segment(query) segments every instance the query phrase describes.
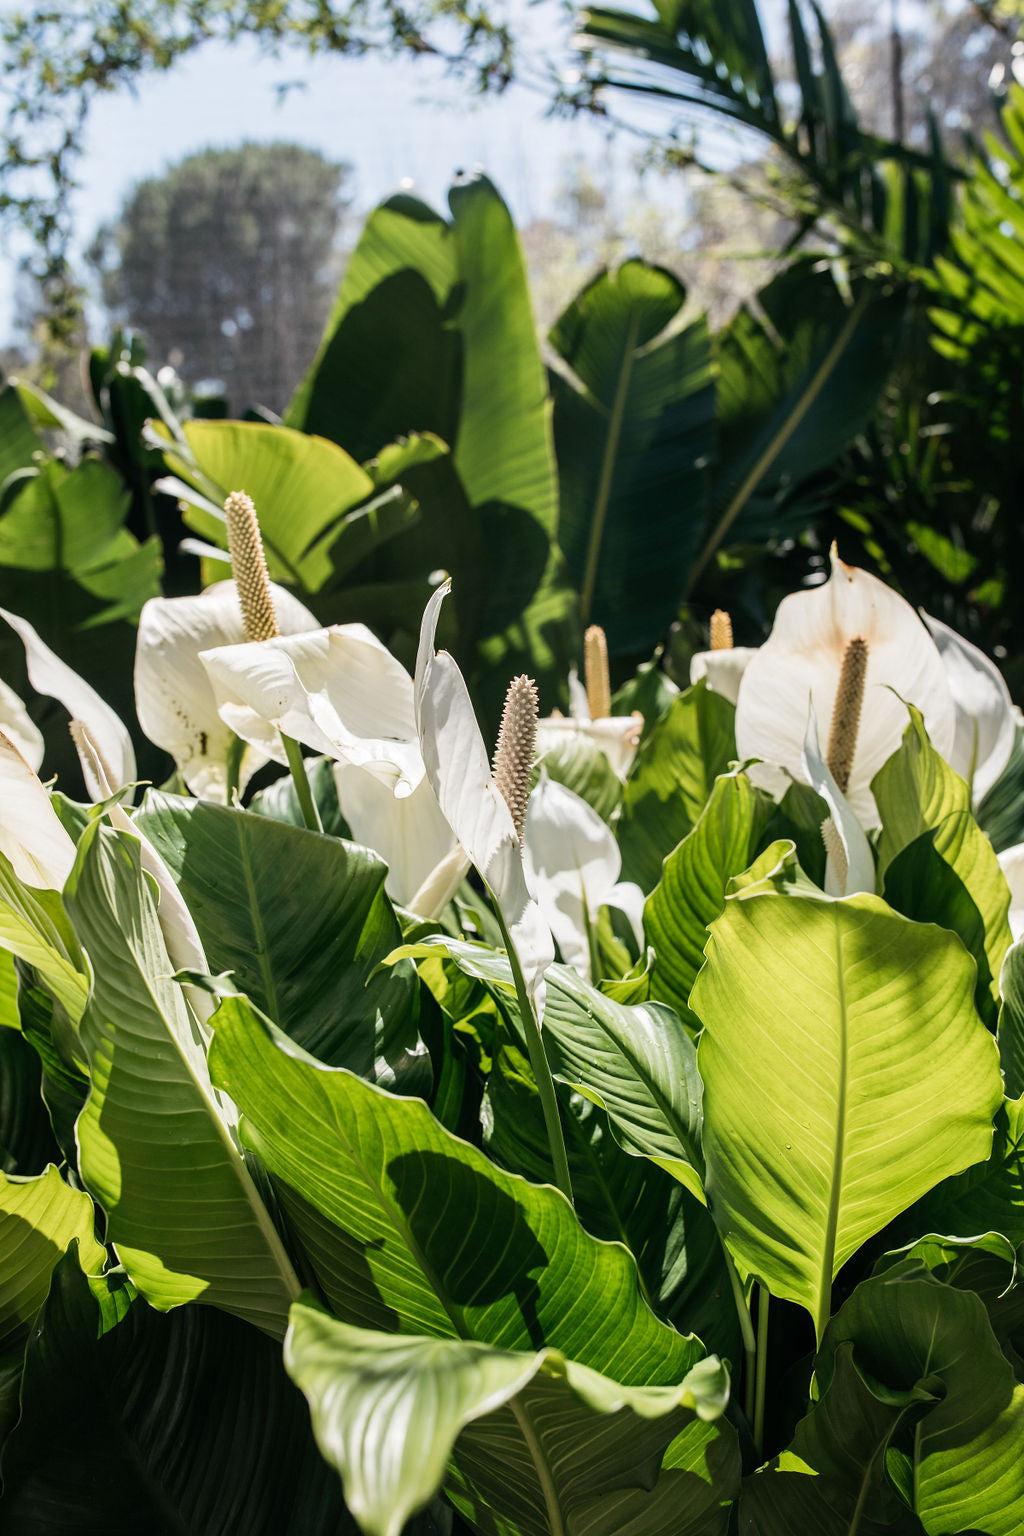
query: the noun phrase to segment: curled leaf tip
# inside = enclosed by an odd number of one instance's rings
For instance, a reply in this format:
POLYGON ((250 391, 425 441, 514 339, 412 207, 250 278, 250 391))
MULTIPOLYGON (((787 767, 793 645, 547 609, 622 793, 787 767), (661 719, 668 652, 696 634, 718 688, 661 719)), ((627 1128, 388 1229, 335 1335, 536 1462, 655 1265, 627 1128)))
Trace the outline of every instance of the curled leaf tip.
POLYGON ((716 609, 712 613, 710 621, 710 647, 711 651, 724 650, 734 649, 733 631, 730 614, 726 610, 716 609))
POLYGON ((868 662, 868 645, 862 637, 855 637, 849 641, 844 652, 831 722, 826 760, 827 765, 841 792, 845 794, 849 785, 859 728, 868 662))
POLYGON ((235 491, 227 497, 224 504, 229 551, 246 633, 247 641, 259 641, 278 636, 279 631, 256 509, 251 498, 244 491, 235 491))
POLYGON ((493 778, 511 813, 517 836, 522 840, 536 742, 538 713, 538 693, 534 681, 522 674, 511 682, 507 692, 492 765, 493 778))
POLYGON ((610 681, 607 641, 603 627, 591 624, 586 631, 584 637, 584 668, 586 692, 591 720, 606 719, 611 715, 610 681))

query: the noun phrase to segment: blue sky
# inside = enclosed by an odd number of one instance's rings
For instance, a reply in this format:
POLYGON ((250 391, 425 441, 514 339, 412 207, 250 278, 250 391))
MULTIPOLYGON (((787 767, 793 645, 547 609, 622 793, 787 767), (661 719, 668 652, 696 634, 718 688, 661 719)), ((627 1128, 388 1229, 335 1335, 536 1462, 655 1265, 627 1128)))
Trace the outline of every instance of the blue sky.
MULTIPOLYGON (((209 146, 228 147, 247 139, 283 139, 319 149, 332 158, 353 162, 355 206, 364 213, 404 182, 412 182, 425 199, 442 207, 447 187, 456 171, 480 166, 496 181, 519 224, 551 212, 568 164, 579 158, 602 169, 611 161, 626 171, 634 146, 624 134, 610 141, 606 131, 592 119, 556 120, 545 117, 546 97, 515 87, 501 97, 479 100, 430 61, 332 58, 311 59, 298 50, 276 61, 263 58, 251 43, 230 47, 209 43, 166 74, 145 78, 136 95, 122 93, 99 99, 89 121, 75 207, 76 239, 85 247, 101 223, 113 217, 133 184, 164 169, 185 155, 209 146), (303 85, 282 95, 277 87, 297 80, 303 85)), ((524 9, 527 44, 540 56, 551 56, 561 42, 551 9, 524 9)), ((0 340, 9 334, 12 317, 14 251, 0 248, 0 340)), ((769 0, 761 9, 776 15, 782 0, 769 0)))

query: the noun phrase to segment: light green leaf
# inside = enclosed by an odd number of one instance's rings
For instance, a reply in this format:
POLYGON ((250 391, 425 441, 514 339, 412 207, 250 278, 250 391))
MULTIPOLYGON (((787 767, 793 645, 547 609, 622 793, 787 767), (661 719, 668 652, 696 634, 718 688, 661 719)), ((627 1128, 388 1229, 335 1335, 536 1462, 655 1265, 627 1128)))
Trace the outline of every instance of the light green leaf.
POLYGON ((992 1119, 1002 1098, 997 1053, 973 1006, 974 966, 955 935, 901 918, 876 897, 862 895, 842 901, 748 890, 728 900, 722 916, 712 925, 705 966, 692 990, 691 1005, 704 1024, 697 1057, 704 1088, 704 1147, 709 1201, 733 1256, 773 1293, 807 1308, 821 1337, 829 1315, 832 1280, 844 1262, 875 1233, 944 1178, 985 1159, 991 1149, 992 1119))
POLYGON ((995 1025, 1000 970, 1011 940, 1008 918, 1010 892, 989 839, 979 829, 971 813, 969 788, 930 745, 919 711, 908 705, 911 717, 900 747, 872 780, 872 790, 884 825, 879 842, 879 874, 886 899, 907 916, 922 922, 933 921, 957 933, 978 964, 977 1004, 986 1022, 995 1025))
POLYGON ((1024 1094, 1024 940, 1020 940, 1007 951, 1000 975, 1000 1003, 998 1021, 997 1038, 1007 1097, 1015 1100, 1024 1094))
POLYGON ((692 1414, 709 1421, 720 1417, 728 1397, 728 1374, 718 1361, 700 1361, 677 1386, 626 1387, 549 1349, 521 1353, 466 1340, 397 1336, 356 1328, 332 1318, 308 1299, 294 1304, 285 1351, 286 1368, 309 1398, 320 1451, 342 1474, 347 1504, 368 1536, 399 1536, 409 1516, 425 1504, 440 1486, 459 1435, 470 1423, 489 1417, 508 1404, 533 1457, 532 1467, 506 1466, 500 1509, 504 1518, 543 1502, 553 1531, 567 1528, 581 1502, 635 1486, 635 1466, 653 1464, 692 1414), (548 1457, 537 1436, 559 1418, 558 1461, 548 1457))
POLYGON ((163 943, 151 891, 141 870, 138 841, 93 822, 83 835, 64 898, 92 971, 93 986, 80 1031, 90 1065, 91 1093, 77 1125, 82 1178, 107 1213, 107 1232, 133 1282, 161 1310, 199 1300, 231 1311, 271 1333, 283 1335, 289 1305, 299 1288, 286 1254, 236 1145, 233 1108, 214 1091, 206 1065, 203 1036, 186 1009, 163 943))
POLYGON ((244 815, 210 803, 150 791, 136 820, 166 862, 195 920, 212 973, 232 972, 238 989, 314 1056, 369 1076, 379 1055, 391 1059, 396 1070, 408 1071, 416 1065, 416 1020, 418 988, 410 966, 400 966, 374 977, 377 964, 400 941, 400 928, 384 889, 386 865, 369 850, 263 816, 244 815))
POLYGON ((1024 1243, 1024 1101, 1023 1097, 1016 1100, 1004 1100, 996 1115, 992 1149, 986 1160, 941 1183, 920 1202, 913 1212, 917 1233, 925 1226, 948 1236, 967 1237, 987 1231, 999 1232, 1017 1247, 1024 1243))
POLYGON ((729 880, 749 866, 774 809, 773 803, 742 774, 729 774, 716 779, 710 798, 695 827, 665 861, 661 880, 648 899, 644 911, 644 930, 657 955, 651 988, 654 996, 675 1008, 684 1022, 696 1031, 700 1023, 689 1007, 690 992, 704 958, 708 926, 722 911, 729 880))
POLYGON ((246 490, 256 505, 271 578, 299 585, 308 592, 318 591, 331 576, 328 530, 340 532, 345 515, 374 493, 371 477, 341 448, 325 439, 262 423, 221 420, 197 420, 184 423, 183 430, 192 459, 180 456, 165 428, 156 429, 169 441, 165 456, 169 469, 202 492, 202 499, 189 504, 188 523, 199 534, 226 548, 225 520, 208 509, 209 500, 219 507, 231 491, 246 490))
POLYGON ((703 1353, 700 1344, 658 1321, 641 1298, 634 1261, 622 1246, 598 1242, 583 1231, 562 1194, 499 1171, 482 1153, 444 1130, 421 1101, 396 1097, 344 1071, 324 1068, 255 1016, 243 998, 227 999, 218 1011, 210 1060, 215 1079, 241 1105, 244 1135, 272 1173, 325 1298, 340 1320, 363 1327, 478 1341, 514 1350, 535 1350, 545 1345, 631 1386, 667 1385, 678 1381, 703 1353))
POLYGON ((76 956, 77 944, 57 893, 29 887, 17 879, 8 860, 0 853, 0 947, 33 967, 75 1023, 80 1018, 87 996, 87 981, 77 968, 72 957, 76 956))
POLYGON ((53 1269, 74 1241, 78 1243, 78 1260, 87 1273, 99 1274, 105 1266, 107 1254, 94 1237, 95 1210, 88 1195, 67 1185, 52 1163, 40 1176, 24 1179, 9 1177, 0 1172, 0 1356, 24 1344, 36 1315, 46 1299, 53 1269))
POLYGON ((716 779, 736 756, 733 704, 708 689, 704 679, 676 698, 642 744, 626 787, 618 834, 623 858, 622 879, 635 881, 649 893, 661 879, 663 861, 699 821, 716 779))

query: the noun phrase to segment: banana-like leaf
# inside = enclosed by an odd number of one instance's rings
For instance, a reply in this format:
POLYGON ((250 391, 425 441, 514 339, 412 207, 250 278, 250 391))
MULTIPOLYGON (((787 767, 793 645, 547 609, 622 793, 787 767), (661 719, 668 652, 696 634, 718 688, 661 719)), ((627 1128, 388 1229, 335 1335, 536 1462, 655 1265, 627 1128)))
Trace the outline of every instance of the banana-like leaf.
MULTIPOLYGON (((567 1084, 607 1112, 617 1139, 628 1152, 647 1158, 664 1168, 699 1200, 703 1201, 703 1162, 700 1146, 700 1085, 693 1042, 676 1013, 659 1003, 624 1005, 590 985, 573 968, 555 964, 546 971, 547 993, 544 1020, 545 1047, 552 1070, 567 1084)), ((396 951, 391 958, 433 956, 440 950, 448 955, 469 975, 482 979, 494 992, 507 998, 513 989, 507 957, 481 946, 436 935, 396 951)))
POLYGON ((980 830, 972 817, 969 788, 930 745, 919 710, 909 706, 911 717, 900 747, 876 775, 871 786, 884 825, 879 842, 879 871, 886 900, 911 919, 937 922, 957 933, 978 964, 976 999, 979 1011, 991 1026, 996 1022, 1001 967, 1012 940, 1008 919, 1010 891, 989 839, 980 830))
POLYGON ((344 1070, 324 1068, 255 1016, 245 999, 229 998, 219 1008, 210 1059, 214 1078, 240 1102, 244 1135, 274 1176, 318 1283, 335 1315, 351 1325, 451 1339, 471 1339, 513 1350, 535 1350, 547 1345, 630 1386, 668 1385, 679 1381, 704 1353, 699 1343, 658 1321, 641 1297, 634 1260, 621 1245, 601 1243, 583 1231, 563 1195, 498 1170, 481 1152, 445 1131, 422 1102, 393 1096, 344 1070))
POLYGON ((661 880, 648 899, 644 911, 644 933, 657 954, 651 989, 655 998, 671 1005, 692 1029, 699 1029, 699 1021, 689 1006, 689 995, 704 958, 708 926, 722 911, 729 881, 749 866, 775 808, 767 796, 753 787, 745 774, 729 774, 716 779, 711 796, 695 827, 665 861, 661 880))
POLYGON ((719 695, 711 692, 703 679, 676 699, 642 744, 626 787, 618 834, 623 859, 622 878, 636 882, 648 893, 660 882, 663 861, 699 821, 717 778, 736 756, 733 705, 719 695))
POLYGON ((288 1305, 300 1289, 287 1255, 244 1162, 235 1135, 233 1106, 216 1093, 208 1075, 202 1033, 187 1011, 164 945, 152 896, 141 867, 138 841, 93 822, 83 834, 64 898, 92 972, 92 989, 80 1031, 90 1067, 91 1093, 77 1124, 82 1179, 107 1213, 107 1234, 133 1281, 153 1305, 164 1309, 197 1300, 231 1311, 278 1337, 285 1331, 288 1305))
POLYGON ((694 1415, 709 1421, 720 1417, 728 1398, 728 1374, 719 1362, 709 1359, 695 1365, 677 1386, 627 1387, 552 1350, 514 1351, 470 1340, 398 1336, 357 1328, 334 1319, 305 1297, 293 1306, 285 1351, 286 1367, 309 1399, 320 1450, 342 1475, 347 1504, 368 1536, 399 1536, 409 1516, 424 1505, 440 1486, 460 1434, 469 1425, 508 1410, 505 1417, 519 1426, 520 1453, 493 1471, 501 1487, 500 1514, 522 1529, 548 1531, 567 1528, 580 1507, 596 1497, 614 1495, 653 1480, 662 1454, 694 1415))
POLYGON ((221 420, 196 420, 183 424, 184 449, 175 444, 165 427, 157 430, 166 441, 165 458, 169 468, 183 480, 189 524, 204 538, 226 548, 223 501, 232 491, 245 490, 252 498, 257 510, 271 577, 316 593, 333 574, 324 540, 329 531, 340 539, 346 516, 372 495, 374 487, 369 475, 336 444, 270 424, 221 420), (199 493, 190 499, 188 488, 193 487, 199 493))
POLYGON ((692 991, 691 1005, 704 1024, 697 1057, 704 1088, 704 1144, 709 1202, 733 1256, 771 1291, 808 1309, 820 1340, 829 1317, 832 1280, 843 1263, 869 1238, 941 1180, 987 1158, 992 1145, 992 1120, 1002 1096, 996 1045, 973 1009, 974 965, 955 936, 933 926, 911 923, 871 895, 838 900, 766 890, 762 884, 731 897, 711 929, 705 965, 692 991))
POLYGON ((26 1351, 21 1418, 6 1447, 0 1527, 37 1536, 106 1536, 114 1529, 153 1536, 357 1536, 357 1527, 344 1507, 338 1478, 317 1453, 304 1401, 283 1370, 279 1347, 248 1326, 209 1307, 186 1307, 166 1317, 150 1309, 120 1277, 88 1283, 70 1254, 56 1269, 50 1292, 26 1351))
POLYGON ((369 850, 262 816, 249 816, 209 803, 150 791, 136 820, 168 865, 195 920, 213 973, 233 972, 236 987, 308 1051, 329 1063, 371 1076, 379 1056, 381 1072, 406 1078, 418 1069, 423 1087, 430 1081, 426 1060, 416 1033, 418 986, 410 965, 373 976, 377 964, 400 942, 400 928, 384 889, 386 865, 369 850))
POLYGON ((683 307, 686 291, 670 271, 635 259, 597 275, 573 300, 552 329, 548 341, 573 374, 551 373, 561 494, 559 538, 581 598, 582 617, 604 626, 612 654, 633 654, 650 649, 676 616, 692 558, 701 538, 709 489, 707 468, 712 456, 715 401, 709 335, 704 318, 658 342, 658 338, 683 307))

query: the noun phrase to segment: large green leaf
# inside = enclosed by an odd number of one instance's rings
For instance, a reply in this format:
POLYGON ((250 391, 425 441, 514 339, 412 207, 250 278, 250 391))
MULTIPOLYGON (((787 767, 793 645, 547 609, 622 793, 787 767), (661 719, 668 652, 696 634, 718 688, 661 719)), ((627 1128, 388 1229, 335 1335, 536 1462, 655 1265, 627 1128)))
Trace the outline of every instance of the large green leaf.
MULTIPOLYGON (((693 1042, 675 1012, 659 1003, 623 1004, 588 984, 573 968, 555 964, 546 971, 547 992, 543 1023, 546 1053, 552 1069, 566 1084, 607 1111, 618 1140, 627 1151, 657 1163, 699 1199, 703 1200, 700 1136, 700 1085, 693 1042)), ((432 956, 442 949, 470 976, 478 977, 507 1002, 513 990, 511 971, 506 956, 482 946, 435 935, 395 952, 395 956, 432 956)), ((509 1015, 514 1022, 519 1015, 512 1008, 509 1015)))
POLYGON ((547 1532, 565 1529, 594 1498, 618 1495, 655 1476, 662 1453, 695 1413, 707 1421, 719 1417, 728 1398, 728 1374, 717 1360, 700 1361, 677 1386, 625 1387, 553 1350, 511 1351, 471 1340, 397 1336, 345 1325, 305 1298, 293 1306, 285 1356, 289 1372, 309 1398, 320 1450, 342 1475, 348 1505, 368 1536, 399 1536, 407 1518, 437 1491, 462 1430, 507 1408, 533 1458, 514 1457, 493 1470, 502 1493, 498 1506, 503 1521, 514 1520, 521 1530, 547 1532))
POLYGON ((0 392, 0 490, 10 477, 19 471, 37 468, 37 457, 44 447, 33 426, 25 404, 15 386, 7 383, 0 392))
POLYGON ((11 1028, 0 1028, 0 1172, 31 1177, 41 1173, 48 1163, 61 1161, 61 1152, 55 1140, 41 1092, 41 1067, 39 1057, 23 1034, 11 1028))
POLYGON ((719 695, 711 692, 703 679, 676 699, 642 744, 626 787, 618 834, 622 853, 624 879, 636 881, 646 893, 652 891, 662 877, 662 862, 699 821, 716 779, 735 757, 734 707, 719 695))
POLYGON ((117 1276, 105 1284, 87 1283, 70 1256, 55 1271, 51 1290, 26 1351, 21 1420, 7 1444, 0 1523, 4 1530, 29 1536, 107 1536, 113 1530, 159 1536, 356 1536, 357 1527, 345 1510, 337 1478, 317 1453, 305 1404, 283 1370, 279 1347, 246 1325, 210 1308, 186 1307, 166 1317, 152 1310, 117 1276))
POLYGON ((978 965, 977 1005, 987 1023, 995 1025, 1001 965, 1012 940, 1008 920, 1010 891, 991 844, 972 818, 968 786, 930 745, 920 713, 912 706, 900 749, 889 758, 871 783, 883 826, 878 848, 880 876, 887 901, 910 918, 938 923, 958 933, 978 965))
POLYGON ((23 1344, 47 1294, 53 1269, 72 1243, 78 1243, 78 1260, 88 1272, 98 1274, 106 1264, 106 1252, 94 1238, 94 1207, 87 1194, 66 1184, 53 1164, 42 1174, 29 1179, 9 1178, 0 1172, 0 1354, 23 1344))
POLYGON ((256 504, 271 577, 300 585, 306 591, 317 592, 333 573, 329 552, 332 537, 342 538, 347 515, 374 492, 371 477, 334 442, 262 423, 197 419, 182 427, 189 458, 169 440, 165 455, 169 467, 202 494, 188 504, 188 521, 199 533, 226 548, 226 532, 221 508, 228 493, 244 489, 256 504))
POLYGON ((582 619, 602 624, 614 654, 648 651, 676 617, 690 562, 699 544, 706 513, 715 406, 709 334, 703 318, 657 342, 685 303, 685 290, 671 272, 635 259, 597 275, 576 296, 554 326, 548 341, 574 375, 551 374, 561 493, 559 538, 581 596, 582 619))
POLYGON ((730 774, 717 779, 707 804, 694 828, 665 861, 661 880, 650 895, 644 909, 644 930, 647 941, 655 947, 656 960, 652 981, 652 995, 674 1007, 684 1021, 696 1030, 700 1023, 689 1007, 689 995, 704 958, 708 925, 722 912, 729 880, 749 866, 775 807, 766 795, 754 788, 744 774, 730 774))
POLYGON ((842 901, 772 891, 761 884, 733 895, 712 927, 706 963, 693 989, 690 1003, 704 1024, 697 1057, 704 1088, 704 1143, 709 1201, 733 1255, 774 1294, 796 1302, 810 1311, 820 1340, 829 1315, 832 1280, 842 1264, 889 1221, 944 1178, 985 1159, 991 1148, 992 1118, 1002 1098, 997 1051, 973 1007, 974 965, 954 935, 898 916, 876 897, 862 895, 842 901))
POLYGON ((1000 1233, 1016 1246, 1024 1244, 1024 1101, 1023 1097, 1016 1100, 1005 1100, 998 1110, 991 1152, 986 1160, 939 1184, 907 1215, 915 1236, 925 1228, 954 1237, 967 1237, 990 1230, 1000 1233))
POLYGON ((1000 1002, 997 1037, 1007 1097, 1015 1099, 1024 1094, 1024 942, 1019 940, 1007 951, 1000 975, 1000 1002))
POLYGON ((73 571, 94 565, 122 526, 130 497, 116 471, 98 459, 86 458, 73 472, 56 462, 47 463, 36 476, 28 480, 0 520, 0 564, 35 570, 63 569, 73 571))
POLYGON ((400 942, 400 928, 384 889, 386 865, 369 850, 266 817, 243 814, 209 803, 150 791, 137 818, 140 830, 152 841, 168 865, 197 925, 212 972, 232 972, 237 988, 306 1049, 326 1062, 371 1076, 379 1056, 382 1070, 404 1073, 427 1064, 418 1049, 415 1029, 418 986, 410 965, 373 976, 377 964, 400 942))
POLYGON ((233 1107, 216 1094, 207 1071, 203 1039, 174 982, 151 891, 142 872, 138 841, 93 822, 80 839, 75 866, 65 888, 65 901, 92 971, 92 989, 80 1030, 90 1066, 91 1092, 77 1127, 82 1179, 106 1212, 107 1232, 132 1280, 155 1306, 166 1309, 194 1299, 225 1308, 275 1334, 283 1334, 289 1305, 299 1289, 292 1267, 235 1142, 233 1107))
POLYGON ((77 942, 63 910, 57 893, 28 887, 18 880, 9 861, 0 853, 0 947, 35 969, 73 1022, 78 1020, 85 1004, 87 980, 76 967, 77 942))
POLYGON ((243 1110, 243 1134, 273 1174, 325 1298, 338 1317, 356 1326, 477 1341, 514 1350, 536 1350, 547 1345, 630 1386, 676 1383, 703 1353, 699 1343, 658 1321, 641 1298, 634 1260, 621 1245, 601 1243, 584 1232, 562 1194, 500 1171, 479 1151, 445 1131, 422 1102, 393 1096, 343 1070, 324 1068, 255 1016, 244 999, 232 998, 218 1009, 210 1070, 243 1110))

